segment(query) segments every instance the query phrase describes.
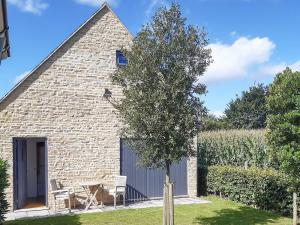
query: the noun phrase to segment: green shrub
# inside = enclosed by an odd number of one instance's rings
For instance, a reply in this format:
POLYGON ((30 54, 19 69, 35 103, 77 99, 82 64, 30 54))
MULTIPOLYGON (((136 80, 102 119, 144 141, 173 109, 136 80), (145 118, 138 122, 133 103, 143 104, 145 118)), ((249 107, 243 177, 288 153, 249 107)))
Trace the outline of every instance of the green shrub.
POLYGON ((270 94, 267 100, 268 115, 267 124, 267 133, 266 137, 271 157, 278 161, 279 168, 287 174, 293 179, 293 188, 299 192, 300 188, 300 179, 299 175, 300 167, 300 72, 294 72, 288 68, 281 73, 277 74, 273 82, 270 87, 270 94))
POLYGON ((0 223, 1 225, 4 220, 4 214, 7 212, 8 204, 6 200, 5 192, 4 192, 5 190, 8 186, 8 182, 7 167, 7 163, 4 161, 0 159, 0 223))
POLYGON ((222 131, 204 132, 199 134, 198 143, 198 167, 202 168, 206 168, 207 166, 220 165, 245 166, 246 163, 249 166, 254 166, 262 168, 266 168, 270 166, 270 163, 268 158, 264 135, 265 135, 265 130, 220 130, 222 131))
POLYGON ((200 168, 198 167, 197 177, 197 181, 198 185, 197 188, 197 192, 199 196, 206 196, 207 194, 207 178, 208 168, 200 168))
POLYGON ((208 168, 207 184, 209 193, 220 194, 223 196, 235 201, 254 206, 261 209, 274 211, 284 215, 291 215, 292 209, 292 195, 288 190, 290 185, 287 175, 281 173, 271 169, 267 169, 253 168, 245 169, 241 167, 223 166, 212 166, 208 168))

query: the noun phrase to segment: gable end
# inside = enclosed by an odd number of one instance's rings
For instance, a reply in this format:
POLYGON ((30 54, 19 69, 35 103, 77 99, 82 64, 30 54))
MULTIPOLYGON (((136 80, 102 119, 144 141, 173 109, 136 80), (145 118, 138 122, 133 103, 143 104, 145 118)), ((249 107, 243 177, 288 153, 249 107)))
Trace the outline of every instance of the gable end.
MULTIPOLYGON (((5 102, 23 83, 31 78, 33 74, 34 74, 40 70, 45 64, 50 63, 52 63, 56 60, 52 60, 52 58, 55 58, 55 55, 60 53, 58 52, 65 47, 68 43, 74 41, 76 42, 76 35, 80 33, 90 23, 91 23, 93 19, 102 13, 105 13, 106 11, 110 11, 115 17, 127 32, 131 39, 133 38, 131 34, 124 24, 121 21, 106 2, 100 7, 100 8, 76 30, 66 39, 54 50, 39 64, 28 74, 21 80, 6 94, 0 100, 0 111, 1 109, 7 107, 2 105, 5 103, 5 102)), ((28 88, 27 86, 26 89, 28 88)))

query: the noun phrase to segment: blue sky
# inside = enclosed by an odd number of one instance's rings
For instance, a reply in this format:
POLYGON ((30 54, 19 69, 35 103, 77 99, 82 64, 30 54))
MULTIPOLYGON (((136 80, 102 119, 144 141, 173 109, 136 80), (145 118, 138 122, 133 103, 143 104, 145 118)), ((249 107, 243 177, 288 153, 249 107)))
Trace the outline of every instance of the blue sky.
MULTIPOLYGON (((299 27, 300 21, 300 0, 180 0, 179 2, 182 8, 183 15, 187 18, 188 23, 205 27, 210 41, 210 47, 213 53, 214 62, 200 81, 207 84, 209 93, 204 98, 206 105, 212 113, 219 114, 225 109, 227 103, 238 94, 256 82, 270 83, 276 73, 289 66, 294 70, 300 70, 300 31, 299 27)), ((95 11, 103 1, 97 0, 7 0, 10 31, 11 51, 12 57, 2 62, 0 69, 0 97, 10 90, 18 80, 35 67, 39 63, 95 11)), ((149 20, 157 8, 164 5, 169 5, 171 1, 165 0, 107 0, 113 9, 134 36, 140 30, 141 26, 149 20)))

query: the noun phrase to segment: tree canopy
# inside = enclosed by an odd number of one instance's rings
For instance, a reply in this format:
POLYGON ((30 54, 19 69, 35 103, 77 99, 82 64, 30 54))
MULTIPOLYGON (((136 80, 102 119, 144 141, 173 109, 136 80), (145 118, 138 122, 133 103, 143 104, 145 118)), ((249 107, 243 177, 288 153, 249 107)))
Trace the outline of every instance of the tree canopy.
POLYGON ((268 87, 262 84, 258 84, 250 87, 248 91, 243 91, 241 95, 236 97, 236 99, 230 101, 225 110, 225 119, 226 127, 230 129, 256 129, 265 128, 266 124, 267 107, 266 106, 266 98, 268 94, 268 87))
POLYGON ((210 113, 206 113, 208 114, 203 115, 201 119, 201 125, 200 127, 201 131, 207 131, 220 130, 227 129, 227 125, 223 117, 220 118, 210 113))
POLYGON ((143 27, 133 40, 130 49, 121 49, 128 61, 128 65, 118 69, 112 77, 114 83, 122 86, 124 97, 116 106, 120 113, 120 117, 126 125, 123 130, 123 135, 131 140, 130 144, 133 145, 139 156, 143 165, 166 168, 173 163, 183 158, 195 155, 193 140, 197 133, 197 113, 202 106, 199 96, 207 91, 205 85, 198 83, 198 79, 204 72, 211 61, 210 51, 207 47, 208 41, 205 33, 202 29, 186 24, 186 19, 182 17, 179 5, 173 3, 170 8, 162 8, 157 11, 150 23, 143 27))
POLYGON ((300 169, 300 72, 293 72, 288 68, 277 75, 269 90, 269 95, 267 99, 268 114, 267 121, 267 142, 273 157, 279 161, 280 168, 294 179, 295 183, 299 185, 300 181, 299 175, 300 169))

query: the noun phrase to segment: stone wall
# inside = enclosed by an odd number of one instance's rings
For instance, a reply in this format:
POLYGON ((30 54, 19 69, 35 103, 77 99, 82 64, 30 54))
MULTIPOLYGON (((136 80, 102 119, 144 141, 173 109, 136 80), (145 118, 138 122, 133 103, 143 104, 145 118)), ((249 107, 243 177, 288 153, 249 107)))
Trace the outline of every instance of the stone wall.
MULTIPOLYGON (((119 129, 121 125, 118 121, 116 112, 112 105, 103 97, 104 89, 108 88, 112 93, 115 100, 121 99, 122 95, 121 88, 111 84, 110 75, 116 70, 116 50, 124 46, 128 46, 132 39, 131 35, 114 14, 107 6, 97 13, 82 27, 47 59, 0 104, 0 155, 10 163, 9 180, 11 185, 6 191, 11 210, 13 203, 13 160, 12 139, 18 137, 47 137, 48 151, 48 179, 56 179, 64 186, 73 186, 78 194, 79 202, 84 196, 79 183, 83 181, 98 180, 103 179, 108 186, 113 184, 113 176, 120 174, 120 140, 119 129)), ((197 188, 193 186, 197 179, 194 174, 189 172, 189 194, 194 195, 197 188)), ((53 206, 53 197, 48 191, 49 207, 53 206)), ((192 160, 188 168, 195 170, 195 164, 192 160)))
MULTIPOLYGON (((197 157, 193 157, 193 158, 188 159, 187 166, 187 179, 188 195, 191 197, 196 197, 197 195, 197 174, 197 166, 198 164, 197 157)), ((197 137, 195 137, 194 140, 194 147, 196 151, 197 149, 197 137)))

